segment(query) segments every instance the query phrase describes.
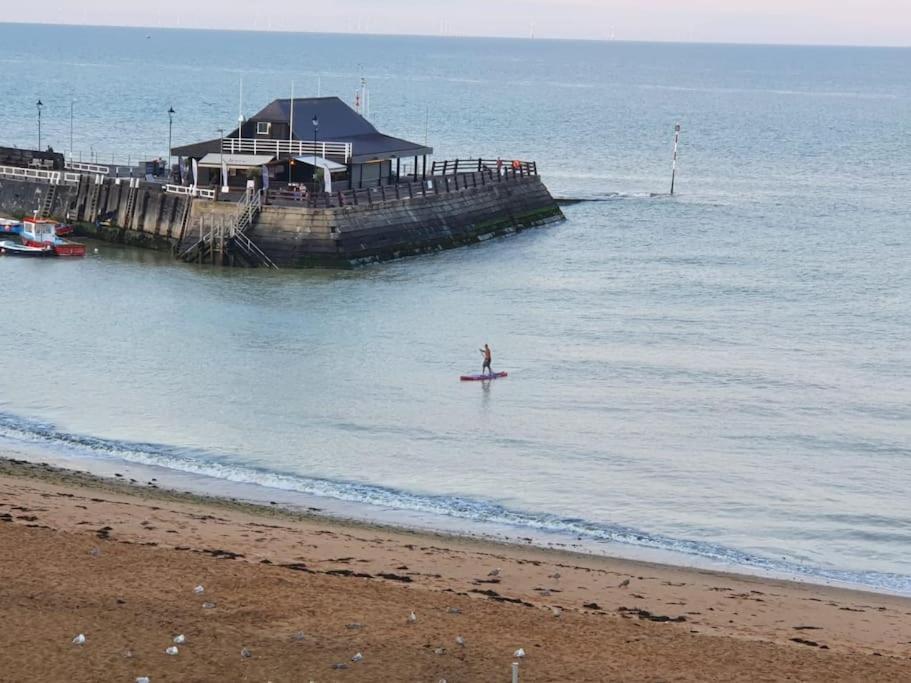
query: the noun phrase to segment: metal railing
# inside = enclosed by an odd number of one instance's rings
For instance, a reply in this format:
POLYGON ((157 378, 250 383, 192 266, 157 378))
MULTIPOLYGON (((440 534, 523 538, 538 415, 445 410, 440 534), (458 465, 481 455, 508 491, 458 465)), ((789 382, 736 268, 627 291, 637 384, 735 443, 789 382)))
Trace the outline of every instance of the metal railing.
POLYGON ((496 159, 482 159, 461 159, 438 161, 434 161, 430 171, 430 175, 445 175, 474 172, 480 172, 486 170, 505 175, 507 174, 523 176, 528 175, 537 175, 536 162, 531 161, 496 159))
POLYGON ((86 173, 94 174, 109 175, 111 170, 110 167, 91 163, 86 163, 74 161, 67 161, 65 168, 69 170, 86 173))
POLYGON ((80 174, 76 173, 65 172, 32 168, 5 166, 0 166, 0 176, 11 179, 20 180, 36 180, 49 183, 54 185, 65 184, 79 184, 80 174))
POLYGON ((313 155, 325 158, 335 157, 341 159, 346 163, 351 159, 353 150, 352 144, 327 141, 315 143, 311 141, 244 138, 223 138, 222 143, 222 152, 226 154, 269 154, 277 156, 282 155, 313 155))
POLYGON ((171 184, 165 184, 164 191, 169 194, 181 195, 193 197, 198 197, 202 199, 213 200, 216 198, 216 191, 213 189, 200 188, 193 186, 187 186, 171 184))
POLYGON ((320 192, 316 193, 285 189, 269 189, 265 194, 265 203, 279 206, 315 208, 335 208, 348 206, 371 205, 400 200, 409 200, 417 198, 450 193, 496 185, 502 183, 513 183, 527 181, 534 176, 519 169, 500 172, 482 167, 481 171, 453 173, 432 175, 414 180, 402 180, 396 183, 339 191, 331 193, 320 192))

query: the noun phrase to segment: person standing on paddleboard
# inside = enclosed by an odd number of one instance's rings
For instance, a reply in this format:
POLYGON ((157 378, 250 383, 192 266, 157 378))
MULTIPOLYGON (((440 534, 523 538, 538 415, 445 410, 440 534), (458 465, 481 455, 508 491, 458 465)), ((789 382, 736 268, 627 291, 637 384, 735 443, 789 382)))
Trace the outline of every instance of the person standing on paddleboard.
POLYGON ((478 350, 483 354, 484 358, 481 375, 485 374, 485 369, 488 375, 494 375, 491 365, 492 359, 492 352, 489 346, 485 342, 484 348, 478 350))

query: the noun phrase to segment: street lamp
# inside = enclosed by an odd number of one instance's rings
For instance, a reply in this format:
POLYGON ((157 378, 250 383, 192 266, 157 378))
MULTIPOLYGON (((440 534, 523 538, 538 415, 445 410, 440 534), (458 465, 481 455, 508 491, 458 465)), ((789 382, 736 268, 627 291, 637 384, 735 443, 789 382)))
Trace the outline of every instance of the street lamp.
POLYGON ((168 147, 169 151, 168 162, 168 176, 170 177, 172 166, 172 137, 173 117, 176 112, 171 106, 168 111, 169 119, 169 143, 168 147))
POLYGON ((224 161, 224 135, 225 129, 222 128, 217 129, 220 134, 220 172, 222 176, 222 192, 228 192, 229 190, 227 183, 227 176, 224 161))
POLYGON ((41 100, 39 99, 36 104, 37 110, 38 137, 38 151, 41 151, 42 147, 41 124, 41 115, 43 104, 41 100))
POLYGON ((314 188, 314 192, 318 192, 317 183, 317 166, 316 162, 317 154, 317 135, 319 127, 319 119, 317 114, 314 114, 312 121, 313 129, 313 144, 314 168, 313 172, 314 188))
POLYGON ((69 152, 71 159, 73 156, 73 142, 74 134, 73 136, 74 124, 74 99, 71 98, 70 115, 70 147, 69 152))

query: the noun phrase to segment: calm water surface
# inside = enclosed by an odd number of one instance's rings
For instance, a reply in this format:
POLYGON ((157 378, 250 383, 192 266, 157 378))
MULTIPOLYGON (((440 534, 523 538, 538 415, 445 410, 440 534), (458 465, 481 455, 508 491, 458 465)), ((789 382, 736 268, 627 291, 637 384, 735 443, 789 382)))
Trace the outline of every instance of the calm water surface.
POLYGON ((911 593, 911 353, 911 242, 907 194, 911 175, 911 51, 243 34, 58 28, 0 26, 4 143, 35 144, 35 99, 45 102, 43 137, 58 149, 68 149, 70 93, 75 97, 74 148, 86 157, 166 155, 168 106, 176 108, 175 145, 206 138, 235 122, 242 74, 247 116, 294 86, 298 94, 338 94, 349 101, 362 72, 370 79, 374 123, 387 132, 423 142, 425 130, 440 156, 535 157, 554 194, 599 200, 567 207, 567 223, 465 249, 347 272, 233 272, 177 265, 165 256, 99 244, 99 252, 80 262, 0 260, 0 274, 7 289, 0 330, 8 361, 0 378, 0 444, 35 443, 397 509, 456 516, 468 531, 482 519, 585 539, 671 549, 749 569, 772 569, 911 593), (479 369, 481 344, 494 347, 494 368, 510 370, 510 379, 487 386, 459 384, 458 374, 479 369), (684 126, 678 198, 651 195, 668 191, 671 130, 678 119, 684 126))

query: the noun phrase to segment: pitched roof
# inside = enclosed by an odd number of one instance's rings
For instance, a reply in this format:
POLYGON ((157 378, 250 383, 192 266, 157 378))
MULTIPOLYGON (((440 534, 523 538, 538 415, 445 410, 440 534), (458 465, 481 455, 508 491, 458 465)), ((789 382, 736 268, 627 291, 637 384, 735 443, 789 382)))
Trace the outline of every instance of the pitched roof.
MULTIPOLYGON (((312 121, 315 115, 319 120, 318 140, 353 144, 353 161, 357 163, 395 156, 405 157, 432 154, 432 148, 380 133, 370 122, 337 97, 295 98, 293 102, 294 113, 293 132, 295 139, 307 141, 313 138, 312 121)), ((266 121, 274 123, 289 123, 292 104, 292 99, 277 99, 249 119, 249 121, 266 121)), ((237 136, 236 128, 229 137, 237 136)))
MULTIPOLYGON (((359 114, 337 97, 325 97, 321 98, 294 98, 294 136, 302 140, 311 140, 313 132, 312 120, 315 114, 319 120, 319 138, 327 140, 335 140, 340 137, 378 133, 375 127, 359 114)), ((277 99, 249 119, 253 121, 265 121, 287 123, 290 119, 291 99, 277 99)))
MULTIPOLYGON (((295 98, 293 102, 294 114, 293 135, 296 140, 309 141, 313 139, 312 117, 317 116, 319 121, 318 140, 353 144, 353 164, 395 157, 430 155, 434 150, 430 147, 380 133, 370 122, 337 97, 317 98, 295 98)), ((249 119, 247 123, 262 121, 274 123, 289 123, 292 104, 291 99, 276 99, 249 119)), ((190 156, 195 157, 218 151, 220 147, 220 138, 181 147, 174 147, 172 153, 178 156, 190 156)), ((226 138, 237 137, 238 131, 236 127, 226 138)))

